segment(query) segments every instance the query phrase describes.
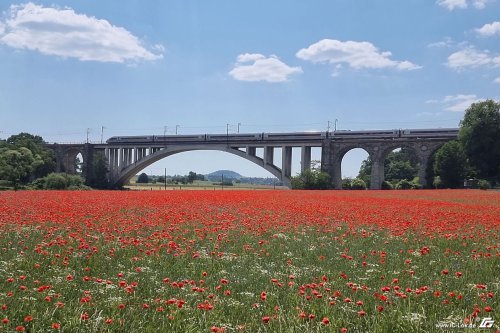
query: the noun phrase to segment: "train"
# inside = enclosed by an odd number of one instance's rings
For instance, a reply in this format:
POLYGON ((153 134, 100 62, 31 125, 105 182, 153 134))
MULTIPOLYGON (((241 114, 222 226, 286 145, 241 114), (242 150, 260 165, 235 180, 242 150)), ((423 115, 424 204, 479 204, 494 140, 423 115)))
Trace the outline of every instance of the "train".
POLYGON ((215 143, 220 142, 242 142, 265 141, 316 141, 330 138, 336 140, 363 139, 376 139, 421 138, 456 138, 458 135, 458 128, 442 128, 438 129, 404 129, 382 130, 355 131, 347 130, 341 130, 321 132, 269 133, 223 134, 176 135, 161 135, 139 136, 117 136, 109 138, 106 142, 109 144, 116 144, 167 143, 171 144, 182 143, 211 142, 215 143))

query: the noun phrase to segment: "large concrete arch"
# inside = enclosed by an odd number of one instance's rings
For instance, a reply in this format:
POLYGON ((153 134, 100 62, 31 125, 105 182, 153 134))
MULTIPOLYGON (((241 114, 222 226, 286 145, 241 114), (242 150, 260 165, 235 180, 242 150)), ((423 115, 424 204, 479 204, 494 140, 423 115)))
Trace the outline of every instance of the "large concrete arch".
POLYGON ((162 159, 179 153, 191 151, 208 150, 223 151, 240 157, 250 161, 260 166, 282 181, 284 186, 291 187, 291 179, 283 176, 281 169, 271 164, 265 163, 263 159, 257 156, 249 154, 236 148, 229 147, 226 145, 212 145, 210 146, 199 146, 195 147, 177 146, 171 146, 157 151, 125 167, 117 174, 111 175, 112 182, 115 187, 120 187, 127 183, 132 177, 145 168, 154 163, 162 159))

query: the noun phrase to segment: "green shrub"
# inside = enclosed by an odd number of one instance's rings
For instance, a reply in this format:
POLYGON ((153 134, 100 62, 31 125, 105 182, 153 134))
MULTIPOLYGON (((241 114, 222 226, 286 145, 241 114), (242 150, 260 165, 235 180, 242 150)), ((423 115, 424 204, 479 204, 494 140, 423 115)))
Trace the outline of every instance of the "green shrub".
POLYGON ((366 190, 366 184, 362 179, 358 178, 354 178, 351 182, 351 189, 354 190, 366 190))
POLYGON ((481 180, 478 181, 478 188, 484 190, 491 189, 491 184, 486 180, 481 179, 481 180))
POLYGON ((63 174, 57 173, 51 173, 45 177, 45 189, 60 190, 65 189, 68 187, 68 183, 66 178, 63 174))
POLYGON ((411 189, 423 189, 423 186, 417 182, 412 182, 412 186, 411 189))
POLYGON ((350 178, 346 178, 342 179, 342 189, 345 190, 350 190, 351 188, 352 179, 350 178))
POLYGON ((443 189, 444 187, 444 185, 439 176, 435 176, 437 177, 434 177, 433 184, 434 188, 439 189, 443 189))
POLYGON ((413 187, 413 183, 405 179, 399 181, 396 186, 396 189, 401 190, 405 190, 412 189, 413 187))
POLYGON ((381 185, 381 189, 384 190, 392 190, 393 188, 392 184, 391 183, 387 181, 383 181, 381 185))

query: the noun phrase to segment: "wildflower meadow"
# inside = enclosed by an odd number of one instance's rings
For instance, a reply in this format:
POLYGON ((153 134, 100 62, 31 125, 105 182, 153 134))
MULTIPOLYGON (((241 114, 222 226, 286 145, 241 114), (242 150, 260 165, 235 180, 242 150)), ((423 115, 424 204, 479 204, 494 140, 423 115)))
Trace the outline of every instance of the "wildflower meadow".
POLYGON ((500 328, 500 193, 492 191, 460 190, 380 191, 178 191, 0 191, 0 331, 7 332, 366 332, 498 332, 500 328))

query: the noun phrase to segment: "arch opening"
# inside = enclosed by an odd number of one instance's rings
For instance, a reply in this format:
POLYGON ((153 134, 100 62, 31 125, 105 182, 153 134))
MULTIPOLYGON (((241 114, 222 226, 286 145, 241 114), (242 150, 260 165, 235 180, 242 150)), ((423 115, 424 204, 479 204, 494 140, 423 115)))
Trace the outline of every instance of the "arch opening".
MULTIPOLYGON (((199 175, 206 175, 216 171, 220 171, 213 175, 212 180, 221 174, 225 174, 224 182, 231 181, 239 184, 243 182, 253 182, 262 185, 281 185, 281 170, 275 166, 269 165, 265 165, 261 157, 254 155, 249 155, 244 151, 223 146, 225 147, 207 149, 164 149, 156 152, 123 169, 114 181, 117 186, 124 185, 137 174, 145 172, 151 178, 157 180, 164 180, 166 168, 167 180, 171 180, 177 175, 179 180, 184 176, 189 176, 190 172, 199 175)), ((208 180, 209 177, 203 177, 208 180)))
POLYGON ((418 156, 413 148, 402 146, 400 147, 394 148, 385 154, 384 165, 384 173, 385 183, 383 184, 383 188, 399 188, 403 189, 419 187, 419 180, 420 162, 418 156))
POLYGON ((75 157, 75 162, 74 160, 75 168, 75 173, 80 174, 80 176, 83 172, 84 159, 82 154, 83 153, 79 152, 78 153, 75 157))
POLYGON ((368 152, 364 148, 351 148, 344 153, 341 158, 341 169, 342 189, 357 189, 368 188, 370 187, 371 167, 371 160, 368 152))

